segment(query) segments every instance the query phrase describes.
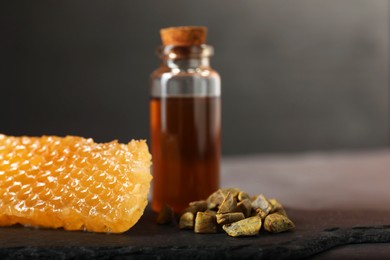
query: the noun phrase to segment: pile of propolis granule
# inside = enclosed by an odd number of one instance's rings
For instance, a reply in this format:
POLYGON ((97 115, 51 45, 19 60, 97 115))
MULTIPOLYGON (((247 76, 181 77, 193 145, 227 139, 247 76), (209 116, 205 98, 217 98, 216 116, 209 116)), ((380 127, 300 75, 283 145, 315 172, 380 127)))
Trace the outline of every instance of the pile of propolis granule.
POLYGON ((127 144, 121 144, 116 141, 99 144, 90 139, 72 136, 62 137, 51 136, 35 137, 15 137, 0 135, 0 195, 0 226, 7 226, 15 224, 30 226, 53 228, 62 228, 66 230, 82 230, 98 232, 121 233, 131 228, 141 217, 147 204, 147 197, 150 188, 151 176, 150 172, 151 158, 146 142, 133 140, 127 144))
MULTIPOLYGON (((205 200, 191 202, 188 207, 179 215, 179 229, 191 229, 196 233, 215 233, 224 231, 229 235, 234 237, 247 236, 254 236, 258 235, 262 225, 266 231, 273 233, 279 233, 294 229, 295 225, 288 217, 286 212, 281 203, 274 199, 268 199, 262 194, 257 195, 250 197, 247 193, 236 188, 218 189, 205 200)), ((167 205, 158 213, 157 220, 157 224, 169 224, 174 218, 173 213, 169 206, 167 205)))

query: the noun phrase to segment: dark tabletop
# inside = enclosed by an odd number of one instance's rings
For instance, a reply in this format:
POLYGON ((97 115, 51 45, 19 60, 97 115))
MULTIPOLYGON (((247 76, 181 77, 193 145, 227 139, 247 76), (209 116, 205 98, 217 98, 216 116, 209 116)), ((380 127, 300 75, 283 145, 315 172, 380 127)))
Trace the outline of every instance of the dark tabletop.
POLYGON ((390 151, 371 151, 348 153, 316 153, 293 155, 254 155, 245 157, 223 158, 222 186, 236 186, 252 194, 263 193, 269 197, 275 197, 286 206, 288 215, 294 222, 297 228, 293 231, 279 234, 272 234, 262 231, 257 237, 231 238, 224 233, 212 234, 195 234, 190 231, 180 231, 175 224, 160 226, 155 223, 155 214, 148 208, 139 222, 130 230, 123 234, 103 234, 57 230, 28 228, 17 226, 0 229, 0 258, 19 259, 44 258, 57 259, 87 259, 91 258, 104 259, 112 258, 161 259, 177 258, 204 259, 300 259, 309 257, 315 259, 377 259, 387 257, 390 253, 390 189, 387 188, 390 182, 390 151))

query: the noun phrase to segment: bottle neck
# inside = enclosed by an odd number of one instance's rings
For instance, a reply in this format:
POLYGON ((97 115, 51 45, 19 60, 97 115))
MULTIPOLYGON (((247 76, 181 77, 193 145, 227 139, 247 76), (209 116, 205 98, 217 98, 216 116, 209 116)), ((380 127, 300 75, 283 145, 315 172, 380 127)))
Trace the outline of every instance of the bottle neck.
POLYGON ((208 68, 210 65, 210 59, 207 57, 202 57, 198 58, 193 58, 173 59, 169 59, 163 60, 163 64, 169 68, 171 69, 188 70, 200 68, 208 68))
POLYGON ((213 54, 213 50, 212 46, 208 45, 179 46, 169 45, 171 46, 161 46, 158 51, 158 55, 160 56, 163 65, 171 69, 186 70, 190 70, 200 68, 209 68, 210 64, 210 58, 213 54))

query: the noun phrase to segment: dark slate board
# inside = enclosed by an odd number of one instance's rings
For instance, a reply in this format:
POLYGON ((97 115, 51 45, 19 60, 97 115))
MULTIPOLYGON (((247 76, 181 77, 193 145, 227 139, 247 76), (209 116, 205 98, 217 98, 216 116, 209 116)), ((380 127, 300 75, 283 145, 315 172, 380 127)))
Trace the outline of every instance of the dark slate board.
POLYGON ((295 223, 297 227, 294 231, 278 234, 272 234, 262 231, 258 237, 232 238, 223 233, 215 234, 195 234, 190 231, 179 231, 176 225, 162 226, 155 224, 155 215, 148 208, 143 217, 130 231, 119 235, 44 229, 25 228, 20 226, 0 228, 0 258, 19 259, 31 258, 88 259, 94 258, 105 259, 109 258, 146 259, 165 259, 170 258, 203 259, 298 259, 312 256, 341 245, 361 243, 390 243, 390 211, 321 211, 287 210, 289 216, 295 223))

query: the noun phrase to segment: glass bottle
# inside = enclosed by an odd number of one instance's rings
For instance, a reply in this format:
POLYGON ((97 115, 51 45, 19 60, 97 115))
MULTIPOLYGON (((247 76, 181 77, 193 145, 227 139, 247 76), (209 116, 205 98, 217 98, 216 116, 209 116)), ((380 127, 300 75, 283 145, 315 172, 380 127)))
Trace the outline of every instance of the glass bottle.
POLYGON ((171 45, 159 47, 158 54, 162 61, 160 67, 151 74, 150 122, 151 134, 151 148, 153 159, 153 190, 152 207, 153 211, 159 211, 164 204, 171 206, 175 212, 179 212, 188 206, 189 202, 203 199, 219 188, 221 141, 221 87, 219 74, 209 66, 209 61, 213 53, 213 46, 203 44, 201 45, 179 46, 171 45))

